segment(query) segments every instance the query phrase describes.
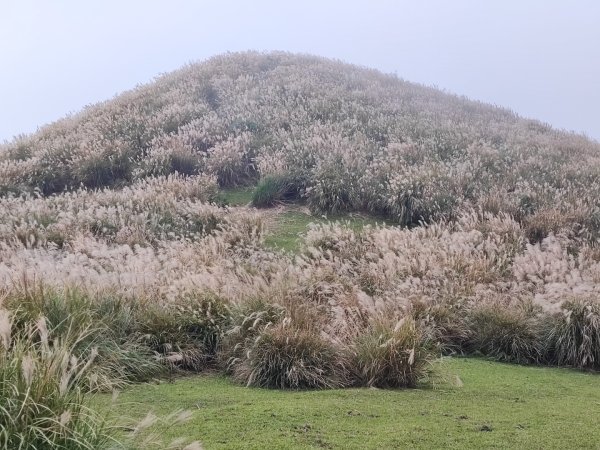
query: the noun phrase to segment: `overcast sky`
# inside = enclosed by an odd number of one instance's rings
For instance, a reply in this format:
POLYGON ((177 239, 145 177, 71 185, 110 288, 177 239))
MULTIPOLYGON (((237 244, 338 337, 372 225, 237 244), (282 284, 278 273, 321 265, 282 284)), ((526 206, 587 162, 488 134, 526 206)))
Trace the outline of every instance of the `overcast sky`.
POLYGON ((401 78, 438 87, 476 99, 507 107, 526 117, 536 118, 560 128, 582 132, 600 141, 600 0, 401 1, 305 0, 288 1, 246 0, 233 1, 133 0, 0 0, 0 141, 57 119, 90 103, 97 102, 191 61, 201 60, 226 51, 249 50, 284 50, 328 56, 398 74, 401 78))

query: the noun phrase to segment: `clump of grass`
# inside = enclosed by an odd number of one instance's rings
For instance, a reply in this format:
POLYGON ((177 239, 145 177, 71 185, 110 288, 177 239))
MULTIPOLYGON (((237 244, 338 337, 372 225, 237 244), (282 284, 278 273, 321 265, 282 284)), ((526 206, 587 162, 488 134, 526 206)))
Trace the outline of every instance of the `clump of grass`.
POLYGON ((76 357, 73 352, 74 343, 86 338, 85 334, 75 335, 72 340, 52 337, 49 333, 44 319, 39 319, 36 324, 30 323, 18 333, 13 333, 11 316, 4 308, 0 311, 0 449, 37 449, 46 448, 77 449, 98 449, 109 448, 115 444, 111 430, 103 419, 86 406, 87 400, 83 389, 97 353, 93 350, 86 359, 76 357))
POLYGON ((230 316, 227 305, 218 297, 208 295, 183 300, 178 304, 171 306, 155 306, 146 310, 140 317, 141 321, 137 328, 138 341, 150 347, 161 359, 169 364, 172 368, 199 371, 206 367, 215 357, 220 340, 224 333, 230 316))
POLYGON ((285 389, 318 389, 339 387, 344 385, 343 375, 344 371, 338 359, 338 350, 318 334, 315 330, 297 328, 288 318, 273 327, 267 327, 247 346, 245 355, 237 361, 234 367, 234 377, 249 386, 285 389))
POLYGON ((179 152, 173 152, 171 156, 171 173, 174 172, 184 175, 193 175, 198 173, 200 164, 199 159, 197 155, 191 153, 179 152))
POLYGON ((164 362, 172 369, 181 369, 199 371, 207 364, 207 351, 199 337, 187 331, 172 313, 163 307, 151 307, 144 315, 137 329, 136 340, 141 344, 148 347, 164 362))
POLYGON ((96 188, 130 182, 132 179, 133 164, 129 154, 121 151, 112 154, 108 153, 103 153, 79 160, 73 169, 73 174, 76 180, 85 186, 91 188, 96 188))
POLYGON ((277 305, 270 304, 261 299, 249 299, 233 311, 230 326, 224 335, 218 350, 218 358, 222 366, 226 372, 232 373, 234 368, 243 358, 247 347, 251 345, 254 340, 265 328, 278 323, 283 319, 284 309, 277 305))
POLYGON ((600 304, 593 299, 579 298, 574 298, 563 303, 561 307, 562 312, 556 315, 548 322, 547 337, 553 361, 559 365, 590 369, 600 369, 600 304))
POLYGON ((396 322, 381 319, 373 321, 366 330, 357 337, 353 345, 354 359, 354 365, 358 382, 363 385, 384 388, 415 387, 429 373, 432 360, 436 354, 434 342, 430 338, 429 333, 416 321, 410 317, 405 317, 396 322))
POLYGON ((444 301, 434 302, 415 300, 411 302, 410 314, 415 320, 424 322, 428 325, 442 354, 448 354, 463 353, 467 342, 471 335, 471 331, 466 320, 467 308, 464 302, 459 299, 445 299, 444 301))
POLYGON ((274 205, 279 202, 290 201, 298 198, 299 194, 299 190, 298 187, 290 177, 289 175, 285 175, 268 175, 261 179, 253 192, 252 201, 252 205, 256 207, 269 207, 274 205))
POLYGON ((519 363, 523 364, 532 363, 541 363, 545 357, 545 346, 544 339, 538 318, 532 314, 518 307, 504 307, 497 305, 485 305, 476 307, 470 311, 467 321, 471 335, 467 344, 468 350, 472 352, 476 352, 500 361, 519 363))
POLYGON ((108 390, 121 387, 130 382, 144 382, 161 375, 164 371, 164 366, 155 356, 155 352, 147 345, 135 340, 134 332, 142 308, 135 308, 125 301, 108 296, 95 299, 74 289, 59 292, 45 288, 41 285, 23 285, 21 292, 5 299, 6 304, 13 310, 14 328, 18 331, 23 331, 40 316, 44 317, 51 334, 56 338, 65 340, 72 345, 72 354, 79 358, 87 358, 93 348, 96 354, 94 361, 88 371, 91 375, 85 379, 89 390, 108 390))
POLYGON ((185 299, 175 306, 174 316, 181 329, 201 342, 205 350, 211 358, 215 355, 221 340, 226 330, 228 329, 231 318, 231 312, 228 303, 218 296, 211 293, 203 293, 190 298, 185 299))

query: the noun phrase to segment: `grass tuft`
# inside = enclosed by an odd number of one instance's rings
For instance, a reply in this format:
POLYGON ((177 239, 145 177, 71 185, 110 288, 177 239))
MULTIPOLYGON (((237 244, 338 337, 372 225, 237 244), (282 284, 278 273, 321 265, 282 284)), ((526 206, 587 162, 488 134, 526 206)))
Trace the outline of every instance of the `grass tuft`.
POLYGON ((84 389, 88 384, 97 351, 93 349, 87 358, 79 358, 73 353, 78 343, 88 338, 85 332, 68 337, 56 337, 49 333, 45 319, 41 318, 18 331, 12 329, 12 319, 6 310, 0 309, 0 410, 0 449, 103 449, 113 446, 113 433, 101 417, 88 407, 84 389))
POLYGON ((566 301, 562 306, 562 312, 554 316, 549 323, 547 341, 552 353, 552 358, 556 364, 588 369, 600 369, 600 306, 595 299, 583 298, 576 298, 566 301))
POLYGON ((513 307, 508 308, 495 305, 486 305, 473 308, 468 318, 470 337, 468 345, 470 352, 476 352, 500 361, 519 363, 523 364, 544 362, 545 356, 545 345, 544 338, 538 318, 529 314, 519 308, 513 307))
POLYGON ((416 387, 420 380, 424 379, 430 370, 432 361, 435 355, 434 346, 427 332, 412 317, 406 317, 396 322, 385 320, 376 320, 361 334, 357 338, 353 348, 355 355, 354 365, 361 384, 372 387, 387 388, 416 387))
POLYGON ((336 347, 324 340, 316 331, 296 328, 290 322, 288 318, 273 327, 266 327, 246 348, 245 355, 234 365, 234 377, 248 386, 284 389, 316 389, 331 388, 343 386, 343 371, 337 360, 338 353, 336 347))
POLYGON ((252 200, 252 205, 256 207, 269 207, 281 202, 296 200, 299 196, 299 189, 292 179, 287 175, 269 175, 260 180, 253 193, 252 200))

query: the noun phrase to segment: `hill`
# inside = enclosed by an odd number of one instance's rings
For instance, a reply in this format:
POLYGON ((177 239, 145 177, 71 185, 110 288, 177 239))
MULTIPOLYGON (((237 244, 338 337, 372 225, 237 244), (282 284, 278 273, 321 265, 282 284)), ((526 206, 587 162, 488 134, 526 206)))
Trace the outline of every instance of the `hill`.
MULTIPOLYGON (((478 355, 506 362, 600 370, 600 144, 518 116, 506 110, 471 101, 370 70, 320 58, 279 53, 222 55, 187 67, 3 145, 0 154, 0 380, 0 448, 113 448, 114 431, 86 409, 88 394, 180 374, 217 370, 248 386, 283 389, 378 388, 424 387, 438 382, 437 358, 442 355, 478 355)), ((149 449, 143 430, 157 418, 148 415, 131 435, 149 449)), ((163 427, 189 416, 185 412, 166 417, 163 427)), ((578 384, 578 399, 587 396, 588 385, 578 384)), ((581 411, 573 407, 564 413, 576 416, 581 411)), ((492 431, 485 423, 478 431, 492 431)))
MULTIPOLYGON (((494 213, 505 212, 522 222, 532 215, 553 231, 576 224, 594 234, 600 219, 597 207, 600 144, 577 135, 557 131, 537 121, 523 119, 509 111, 445 93, 372 70, 312 56, 277 53, 248 53, 222 55, 184 68, 40 129, 37 133, 15 139, 0 149, 0 193, 18 193, 36 190, 45 195, 80 188, 121 187, 147 177, 172 174, 206 174, 214 176, 221 187, 252 184, 272 174, 285 179, 289 195, 305 198, 313 210, 327 212, 366 211, 406 224, 457 217, 461 210, 473 208, 494 213)), ((549 230, 533 229, 530 237, 540 240, 549 230)))

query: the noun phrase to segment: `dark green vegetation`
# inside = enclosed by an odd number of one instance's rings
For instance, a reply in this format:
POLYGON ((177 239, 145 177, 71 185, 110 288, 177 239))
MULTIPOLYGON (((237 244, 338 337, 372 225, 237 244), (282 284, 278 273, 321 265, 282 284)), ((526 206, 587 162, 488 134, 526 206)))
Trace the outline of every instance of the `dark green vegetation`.
POLYGON ((296 200, 300 197, 300 192, 294 180, 287 176, 281 175, 268 175, 260 180, 253 193, 252 205, 258 207, 268 207, 273 206, 279 203, 296 200))
MULTIPOLYGON (((298 448, 380 449, 395 448, 499 448, 542 448, 547 449, 582 448, 597 448, 600 432, 597 424, 600 419, 600 393, 597 375, 569 370, 508 365, 476 359, 449 359, 441 363, 449 381, 442 381, 431 388, 412 390, 388 390, 356 389, 296 392, 244 388, 223 377, 211 375, 178 379, 172 384, 140 385, 123 392, 111 410, 111 415, 142 418, 150 410, 161 414, 181 408, 190 409, 195 414, 189 423, 159 429, 166 441, 173 437, 184 436, 200 440, 206 449, 269 448, 277 449, 298 448), (462 383, 454 381, 457 375, 462 383)), ((103 405, 110 403, 110 395, 98 400, 103 405)))

